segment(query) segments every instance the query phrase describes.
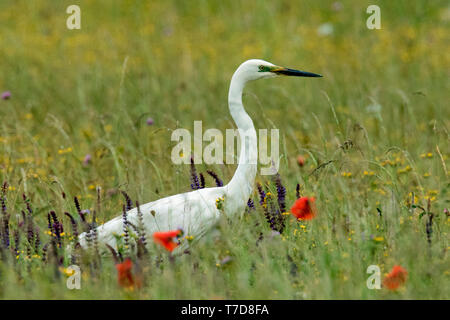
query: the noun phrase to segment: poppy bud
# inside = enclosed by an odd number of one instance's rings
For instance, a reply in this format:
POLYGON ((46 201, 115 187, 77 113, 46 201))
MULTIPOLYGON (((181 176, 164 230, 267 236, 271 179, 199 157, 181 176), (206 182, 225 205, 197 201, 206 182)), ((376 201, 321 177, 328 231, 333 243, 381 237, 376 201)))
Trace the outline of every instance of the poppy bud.
POLYGON ((300 154, 297 158, 297 164, 301 167, 303 167, 306 161, 306 159, 301 155, 300 154))

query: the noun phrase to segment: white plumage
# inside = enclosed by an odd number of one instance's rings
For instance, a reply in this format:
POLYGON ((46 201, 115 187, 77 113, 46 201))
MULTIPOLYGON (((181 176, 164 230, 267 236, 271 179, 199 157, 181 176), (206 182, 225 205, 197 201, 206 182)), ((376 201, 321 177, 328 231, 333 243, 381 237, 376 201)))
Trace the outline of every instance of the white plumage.
MULTIPOLYGON (((256 132, 251 119, 245 111, 242 102, 242 94, 244 86, 248 81, 273 77, 282 74, 287 75, 313 77, 319 77, 320 75, 276 66, 266 61, 254 59, 242 63, 233 75, 230 86, 228 99, 230 113, 237 126, 240 135, 241 147, 238 167, 231 181, 226 185, 222 187, 206 188, 167 197, 146 204, 140 205, 140 209, 143 214, 143 226, 147 235, 151 235, 158 231, 168 231, 180 228, 188 235, 197 238, 201 236, 218 221, 221 214, 225 214, 229 217, 243 213, 252 192, 257 168, 257 143, 256 132), (215 206, 218 198, 223 198, 223 213, 215 206)), ((123 234, 123 216, 119 216, 97 227, 98 242, 109 244, 112 248, 116 247, 116 235, 123 234)), ((134 226, 139 226, 137 207, 127 212, 127 218, 134 226)), ((86 232, 79 236, 81 246, 87 247, 86 232)), ((178 250, 183 249, 182 245, 178 250)))

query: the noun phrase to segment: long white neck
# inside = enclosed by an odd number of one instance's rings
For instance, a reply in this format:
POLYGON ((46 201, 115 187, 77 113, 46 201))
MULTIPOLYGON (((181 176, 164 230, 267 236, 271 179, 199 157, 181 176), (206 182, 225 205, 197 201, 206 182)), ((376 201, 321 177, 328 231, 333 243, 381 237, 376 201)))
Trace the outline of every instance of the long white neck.
POLYGON ((255 128, 251 119, 244 109, 242 99, 243 88, 248 80, 245 75, 244 71, 239 68, 234 74, 231 81, 228 98, 229 104, 229 109, 232 117, 239 131, 240 147, 240 153, 238 167, 231 181, 225 186, 226 190, 225 210, 227 214, 242 213, 252 192, 257 169, 257 140, 255 128))

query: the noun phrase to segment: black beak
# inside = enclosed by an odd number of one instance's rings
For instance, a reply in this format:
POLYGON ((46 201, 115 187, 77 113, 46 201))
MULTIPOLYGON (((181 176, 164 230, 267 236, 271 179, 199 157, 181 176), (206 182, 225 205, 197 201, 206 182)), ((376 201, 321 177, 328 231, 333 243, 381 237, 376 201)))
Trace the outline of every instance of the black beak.
POLYGON ((286 68, 280 68, 272 71, 273 72, 278 74, 290 76, 307 77, 322 77, 322 75, 309 72, 286 68))

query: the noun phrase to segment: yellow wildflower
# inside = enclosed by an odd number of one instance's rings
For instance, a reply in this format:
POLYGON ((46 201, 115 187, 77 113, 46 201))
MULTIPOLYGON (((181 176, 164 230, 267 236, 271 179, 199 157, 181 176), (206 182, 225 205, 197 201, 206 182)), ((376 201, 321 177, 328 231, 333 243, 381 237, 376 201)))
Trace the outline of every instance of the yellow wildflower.
POLYGON ((109 133, 110 132, 111 132, 113 128, 112 125, 108 124, 109 125, 105 125, 104 128, 105 132, 109 133))

